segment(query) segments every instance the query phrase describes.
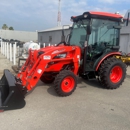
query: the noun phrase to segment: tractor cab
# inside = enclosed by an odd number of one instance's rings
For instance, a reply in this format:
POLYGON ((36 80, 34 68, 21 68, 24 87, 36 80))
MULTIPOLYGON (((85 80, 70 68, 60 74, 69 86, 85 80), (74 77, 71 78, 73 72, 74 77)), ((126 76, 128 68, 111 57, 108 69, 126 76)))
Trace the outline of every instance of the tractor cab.
POLYGON ((98 63, 99 60, 110 52, 119 51, 119 46, 120 28, 121 28, 120 23, 122 19, 122 16, 118 14, 114 14, 101 12, 86 12, 82 14, 84 15, 76 16, 77 17, 73 16, 71 17, 71 21, 73 21, 73 24, 69 40, 69 44, 71 45, 75 45, 80 47, 82 51, 82 55, 81 64, 82 68, 84 68, 84 72, 91 71, 95 71, 96 63, 98 63))

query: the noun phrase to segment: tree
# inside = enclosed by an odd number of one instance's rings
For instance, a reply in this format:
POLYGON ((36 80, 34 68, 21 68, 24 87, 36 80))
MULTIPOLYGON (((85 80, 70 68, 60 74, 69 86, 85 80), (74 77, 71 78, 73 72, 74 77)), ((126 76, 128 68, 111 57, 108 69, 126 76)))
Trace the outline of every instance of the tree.
POLYGON ((5 24, 3 24, 2 29, 6 30, 7 28, 8 30, 8 26, 5 24))
POLYGON ((13 30, 15 29, 11 26, 10 28, 9 26, 9 30, 13 30))

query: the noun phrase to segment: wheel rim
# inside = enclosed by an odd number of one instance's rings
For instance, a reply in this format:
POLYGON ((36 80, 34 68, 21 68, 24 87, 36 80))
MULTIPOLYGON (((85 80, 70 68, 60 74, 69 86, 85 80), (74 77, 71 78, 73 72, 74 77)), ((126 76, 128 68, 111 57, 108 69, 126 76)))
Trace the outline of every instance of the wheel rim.
POLYGON ((110 74, 110 78, 111 82, 116 83, 117 83, 121 80, 123 73, 123 71, 121 67, 120 66, 117 66, 113 67, 110 74))
POLYGON ((75 80, 70 76, 68 76, 64 78, 61 84, 62 91, 67 92, 71 92, 73 89, 75 84, 75 80))

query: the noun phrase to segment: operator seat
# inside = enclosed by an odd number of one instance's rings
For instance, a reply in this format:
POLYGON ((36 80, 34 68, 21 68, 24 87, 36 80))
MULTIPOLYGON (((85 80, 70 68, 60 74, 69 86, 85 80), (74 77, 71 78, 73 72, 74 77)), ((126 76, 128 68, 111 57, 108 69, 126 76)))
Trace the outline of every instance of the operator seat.
POLYGON ((93 52, 91 60, 94 60, 99 58, 104 52, 106 48, 106 42, 101 42, 98 46, 96 42, 95 44, 94 47, 95 45, 93 52))

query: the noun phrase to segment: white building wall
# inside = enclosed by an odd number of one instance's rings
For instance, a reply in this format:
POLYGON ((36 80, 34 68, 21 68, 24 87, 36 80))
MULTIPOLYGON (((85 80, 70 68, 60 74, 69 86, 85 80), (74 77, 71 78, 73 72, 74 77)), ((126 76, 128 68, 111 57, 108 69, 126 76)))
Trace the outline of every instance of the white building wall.
POLYGON ((130 53, 130 22, 128 26, 126 26, 122 27, 120 35, 120 51, 121 51, 127 54, 130 53))
POLYGON ((1 28, 0 33, 0 37, 6 39, 10 39, 8 40, 13 39, 19 40, 24 42, 31 41, 35 41, 36 42, 38 38, 37 34, 38 36, 37 32, 32 32, 22 31, 8 30, 2 30, 1 28))
POLYGON ((129 34, 121 34, 120 41, 120 51, 125 52, 127 54, 129 51, 129 34))
MULTIPOLYGON (((49 44, 47 43, 53 44, 53 45, 58 43, 61 42, 62 36, 62 31, 60 30, 55 30, 57 31, 52 31, 42 32, 38 32, 38 42, 40 43, 44 43, 49 44), (50 40, 50 36, 52 39, 53 40, 50 40)), ((65 37, 67 37, 67 36, 70 32, 70 30, 64 30, 65 34, 65 37)))

